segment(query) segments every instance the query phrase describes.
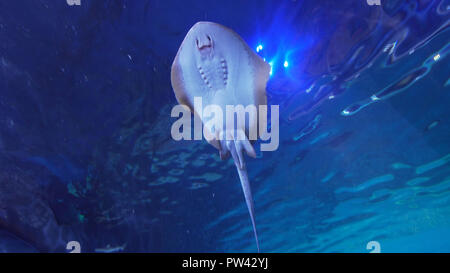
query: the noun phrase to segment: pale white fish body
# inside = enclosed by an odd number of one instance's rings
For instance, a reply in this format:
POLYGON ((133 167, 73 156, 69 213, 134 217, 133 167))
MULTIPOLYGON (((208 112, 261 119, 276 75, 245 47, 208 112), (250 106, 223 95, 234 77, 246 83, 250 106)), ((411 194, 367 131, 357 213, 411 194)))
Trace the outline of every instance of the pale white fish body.
MULTIPOLYGON (((221 107, 225 116, 226 106, 230 105, 234 106, 241 105, 245 107, 251 105, 258 106, 267 104, 266 91, 266 84, 269 78, 270 66, 248 46, 240 36, 230 29, 216 23, 208 22, 199 22, 191 28, 181 45, 172 66, 171 77, 172 85, 178 102, 188 106, 192 112, 201 118, 203 124, 208 124, 208 118, 202 117, 200 113, 196 113, 194 107, 194 97, 201 97, 203 106, 212 105, 217 105, 221 107)), ((257 131, 258 127, 258 117, 251 123, 245 122, 245 128, 233 128, 244 135, 243 139, 225 140, 218 137, 234 134, 228 131, 221 131, 227 127, 225 118, 223 128, 206 128, 216 137, 208 142, 219 150, 222 158, 226 158, 230 153, 234 160, 240 179, 251 218, 252 224, 257 245, 259 252, 259 247, 254 216, 253 201, 243 155, 244 150, 250 156, 255 157, 256 155, 248 136, 250 129, 257 131)))

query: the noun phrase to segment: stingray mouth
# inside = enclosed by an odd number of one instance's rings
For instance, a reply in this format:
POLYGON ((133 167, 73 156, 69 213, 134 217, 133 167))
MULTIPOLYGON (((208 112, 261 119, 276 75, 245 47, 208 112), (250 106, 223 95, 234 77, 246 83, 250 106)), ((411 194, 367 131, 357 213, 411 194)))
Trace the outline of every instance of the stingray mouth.
POLYGON ((199 52, 200 51, 205 51, 209 49, 212 49, 212 45, 204 45, 200 47, 198 47, 199 52))
POLYGON ((196 39, 196 45, 198 50, 202 55, 209 54, 212 52, 213 46, 213 42, 212 38, 208 35, 205 35, 204 37, 196 39))

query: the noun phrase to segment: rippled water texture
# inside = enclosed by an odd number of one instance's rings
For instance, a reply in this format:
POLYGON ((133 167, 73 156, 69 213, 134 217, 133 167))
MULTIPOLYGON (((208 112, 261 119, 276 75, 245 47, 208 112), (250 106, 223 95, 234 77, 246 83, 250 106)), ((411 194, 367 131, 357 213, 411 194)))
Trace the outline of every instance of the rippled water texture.
POLYGON ((170 136, 170 110, 176 103, 170 84, 170 65, 187 30, 197 21, 204 20, 219 22, 235 30, 253 47, 263 42, 264 48, 259 54, 273 63, 273 72, 267 88, 269 103, 280 105, 280 146, 277 151, 258 153, 258 159, 248 161, 249 176, 254 194, 256 219, 261 248, 265 252, 370 252, 365 248, 369 241, 379 241, 382 252, 450 252, 450 246, 450 55, 450 0, 385 0, 382 7, 367 5, 365 1, 306 0, 302 1, 188 1, 182 0, 148 1, 115 0, 95 1, 81 0, 81 6, 69 6, 63 1, 35 1, 1 1, 0 6, 0 251, 64 251, 68 241, 78 240, 84 252, 107 248, 136 252, 241 252, 256 251, 251 226, 237 174, 231 161, 221 161, 216 150, 205 142, 173 141, 170 136), (289 58, 289 67, 283 67, 284 58, 289 58))

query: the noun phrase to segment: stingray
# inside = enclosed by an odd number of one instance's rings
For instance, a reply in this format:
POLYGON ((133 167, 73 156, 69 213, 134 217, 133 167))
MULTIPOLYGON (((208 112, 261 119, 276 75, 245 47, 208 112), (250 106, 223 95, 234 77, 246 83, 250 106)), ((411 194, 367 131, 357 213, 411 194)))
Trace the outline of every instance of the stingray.
POLYGON ((254 52, 238 34, 232 30, 219 24, 211 22, 198 22, 188 32, 179 49, 172 66, 171 75, 171 80, 176 98, 179 103, 188 107, 192 113, 201 119, 206 131, 214 137, 206 140, 218 150, 222 159, 227 159, 231 153, 238 173, 251 220, 257 248, 259 253, 259 245, 255 222, 253 199, 243 154, 245 153, 255 159, 256 155, 252 142, 248 138, 250 129, 258 127, 258 119, 254 119, 233 127, 238 132, 244 133, 244 137, 238 138, 234 132, 229 132, 227 126, 207 127, 208 119, 197 112, 194 106, 194 97, 201 97, 203 105, 219 105, 224 111, 227 105, 257 106, 267 105, 266 86, 270 73, 270 65, 254 52))

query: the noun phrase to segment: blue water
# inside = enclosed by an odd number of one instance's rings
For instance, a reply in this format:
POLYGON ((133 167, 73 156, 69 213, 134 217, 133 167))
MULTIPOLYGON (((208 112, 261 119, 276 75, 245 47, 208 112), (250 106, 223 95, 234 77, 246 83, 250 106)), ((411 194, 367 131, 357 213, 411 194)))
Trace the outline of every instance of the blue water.
POLYGON ((68 241, 79 241, 82 252, 104 251, 153 252, 255 252, 256 247, 238 176, 232 161, 221 161, 216 150, 204 141, 174 141, 170 135, 170 128, 175 119, 170 117, 171 108, 177 103, 170 83, 170 66, 187 31, 197 21, 214 21, 234 29, 253 48, 272 65, 272 74, 267 89, 269 104, 280 104, 280 147, 274 152, 258 152, 258 158, 246 160, 255 202, 256 223, 262 252, 370 252, 366 247, 371 240, 378 242, 381 252, 450 252, 450 0, 384 0, 381 6, 370 6, 363 0, 232 1, 182 0, 81 0, 81 6, 69 6, 64 0, 0 1, 0 252, 65 252, 68 241))

